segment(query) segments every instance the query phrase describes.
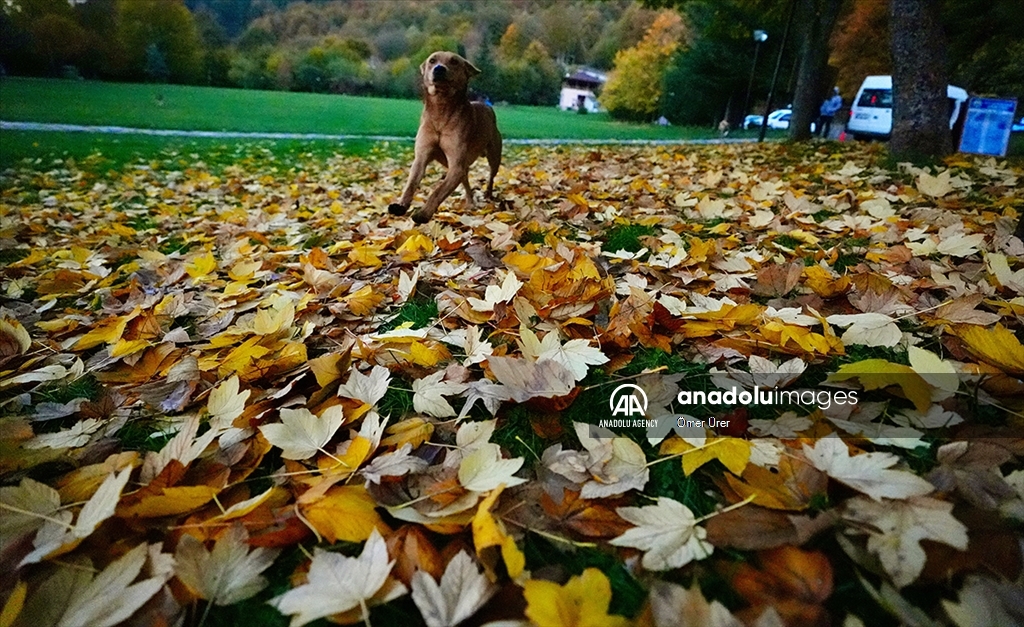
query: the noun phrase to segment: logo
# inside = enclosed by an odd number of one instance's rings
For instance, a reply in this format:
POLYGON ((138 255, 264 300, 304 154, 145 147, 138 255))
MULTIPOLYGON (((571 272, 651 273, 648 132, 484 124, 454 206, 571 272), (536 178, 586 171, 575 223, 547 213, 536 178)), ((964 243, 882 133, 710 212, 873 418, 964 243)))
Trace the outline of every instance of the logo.
POLYGON ((613 416, 622 415, 629 417, 635 414, 645 415, 648 405, 648 400, 646 394, 642 388, 637 385, 628 383, 620 385, 613 390, 610 396, 609 405, 613 416))

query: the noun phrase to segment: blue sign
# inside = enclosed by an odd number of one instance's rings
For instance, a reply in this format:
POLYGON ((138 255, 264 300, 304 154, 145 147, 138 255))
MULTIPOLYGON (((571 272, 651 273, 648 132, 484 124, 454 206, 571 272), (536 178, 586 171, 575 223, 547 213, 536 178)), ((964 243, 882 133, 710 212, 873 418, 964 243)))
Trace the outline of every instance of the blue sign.
POLYGON ((1005 156, 1012 126, 1016 107, 1016 99, 975 98, 970 98, 959 149, 962 152, 998 156, 1005 156))

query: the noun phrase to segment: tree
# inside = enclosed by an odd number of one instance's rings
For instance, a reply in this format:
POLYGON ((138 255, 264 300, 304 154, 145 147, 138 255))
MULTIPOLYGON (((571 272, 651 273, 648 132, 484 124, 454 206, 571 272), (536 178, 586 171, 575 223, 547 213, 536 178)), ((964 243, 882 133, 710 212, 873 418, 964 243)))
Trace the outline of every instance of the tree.
POLYGON ((836 85, 840 87, 841 93, 849 97, 853 97, 866 76, 891 74, 892 68, 888 7, 884 2, 855 2, 849 13, 842 18, 837 26, 832 39, 830 65, 838 70, 836 85))
POLYGON ((151 45, 156 45, 165 57, 169 79, 175 82, 194 82, 202 76, 202 47, 193 17, 181 0, 121 0, 118 5, 118 32, 130 73, 136 77, 144 75, 147 61, 147 51, 151 45))
POLYGON ((893 81, 893 120, 890 149, 896 159, 936 158, 949 154, 952 150, 946 89, 948 82, 945 51, 945 39, 940 20, 940 5, 938 0, 891 0, 890 15, 892 33, 893 81))
POLYGON ((621 51, 616 55, 614 65, 599 100, 614 118, 649 121, 659 110, 662 91, 662 75, 685 30, 681 17, 673 11, 665 11, 659 15, 641 42, 634 47, 621 51))
POLYGON ((800 23, 804 25, 800 50, 800 62, 793 102, 793 112, 789 128, 789 135, 792 140, 801 141, 811 138, 810 125, 817 115, 824 94, 829 86, 823 84, 827 74, 830 42, 843 2, 842 0, 799 0, 800 23))

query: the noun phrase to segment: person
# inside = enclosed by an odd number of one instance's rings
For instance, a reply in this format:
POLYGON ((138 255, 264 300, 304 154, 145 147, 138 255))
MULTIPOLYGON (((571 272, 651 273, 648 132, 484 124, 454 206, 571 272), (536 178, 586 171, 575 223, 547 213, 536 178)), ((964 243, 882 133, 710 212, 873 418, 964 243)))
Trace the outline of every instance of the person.
POLYGON ((834 117, 842 106, 843 102, 838 86, 833 88, 833 95, 822 103, 819 111, 818 130, 819 136, 823 138, 827 138, 831 130, 831 125, 834 117))

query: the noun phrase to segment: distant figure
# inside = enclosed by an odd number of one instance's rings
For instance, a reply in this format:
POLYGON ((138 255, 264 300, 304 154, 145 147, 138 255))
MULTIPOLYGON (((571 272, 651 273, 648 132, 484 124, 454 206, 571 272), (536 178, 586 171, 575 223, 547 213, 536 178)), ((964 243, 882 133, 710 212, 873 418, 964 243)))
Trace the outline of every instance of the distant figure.
POLYGON ((842 108, 843 102, 840 92, 839 87, 834 87, 832 96, 824 101, 819 109, 818 132, 820 137, 827 138, 830 132, 833 119, 837 112, 842 108))
POLYGON ((671 124, 668 119, 664 116, 661 116, 657 119, 656 124, 660 126, 670 126, 671 124))
POLYGON ((730 123, 726 119, 722 119, 718 125, 718 129, 721 137, 725 137, 728 135, 731 127, 730 123))

